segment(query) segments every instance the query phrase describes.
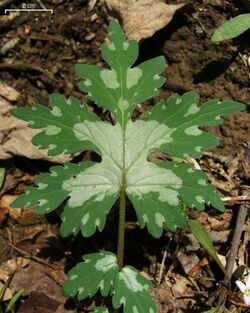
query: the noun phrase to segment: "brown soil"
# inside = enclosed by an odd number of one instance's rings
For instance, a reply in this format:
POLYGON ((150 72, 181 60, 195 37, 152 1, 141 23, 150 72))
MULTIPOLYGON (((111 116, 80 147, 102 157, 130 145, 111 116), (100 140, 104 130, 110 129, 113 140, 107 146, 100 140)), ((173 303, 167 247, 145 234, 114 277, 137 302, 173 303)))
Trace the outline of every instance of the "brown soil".
MULTIPOLYGON (((213 29, 226 19, 246 11, 244 3, 216 0, 210 1, 200 0, 178 13, 170 24, 140 45, 140 59, 146 59, 156 55, 165 55, 168 65, 164 74, 167 80, 158 98, 193 90, 199 93, 203 102, 210 98, 231 99, 247 104, 247 110, 226 119, 224 125, 208 130, 220 137, 220 145, 215 149, 206 153, 198 163, 207 173, 210 180, 219 190, 222 197, 234 197, 235 201, 231 200, 226 202, 226 212, 219 214, 211 209, 208 213, 195 214, 215 238, 214 243, 219 254, 225 257, 229 250, 238 209, 241 205, 246 207, 250 204, 237 196, 249 196, 250 158, 249 138, 250 128, 249 117, 250 93, 249 53, 250 35, 249 31, 232 41, 214 45, 210 39, 213 29)), ((11 39, 18 39, 17 45, 0 57, 0 81, 12 86, 22 94, 15 105, 19 106, 32 105, 35 101, 47 105, 49 93, 60 92, 66 96, 73 95, 85 101, 85 96, 79 92, 77 85, 79 80, 73 71, 75 63, 104 64, 100 57, 99 48, 107 33, 108 18, 103 6, 97 2, 91 13, 87 9, 87 1, 72 1, 44 0, 45 7, 54 9, 54 14, 46 13, 21 13, 11 21, 0 20, 0 49, 11 39)), ((57 214, 38 218, 32 212, 21 213, 17 218, 10 212, 3 219, 0 213, 0 242, 2 249, 0 256, 0 265, 19 255, 28 259, 28 265, 17 267, 13 280, 13 286, 18 290, 24 288, 29 291, 18 303, 14 312, 22 313, 39 312, 68 312, 66 308, 81 312, 87 312, 91 306, 91 301, 80 304, 70 300, 66 302, 60 293, 60 288, 65 278, 65 272, 76 263, 82 254, 102 248, 112 250, 115 246, 115 231, 113 227, 116 212, 112 213, 104 234, 97 234, 91 239, 73 238, 61 240, 59 236, 59 219, 57 214)), ((216 304, 222 287, 219 283, 223 277, 220 271, 200 246, 195 248, 187 229, 179 231, 175 234, 166 233, 159 241, 151 238, 145 231, 141 231, 135 226, 133 213, 129 213, 127 234, 128 242, 126 262, 144 271, 154 284, 153 292, 158 305, 159 313, 182 312, 202 312, 216 304), (161 280, 158 284, 163 253, 166 252, 166 258, 161 280)), ((25 185, 32 182, 36 173, 46 171, 51 163, 15 158, 2 164, 8 168, 2 197, 22 191, 25 185)), ((227 289, 226 312, 248 312, 233 280, 232 290, 227 289)), ((246 260, 249 225, 246 221, 237 258, 238 265, 242 265, 242 260, 246 260)), ((143 103, 142 110, 148 109, 153 103, 143 103)), ((21 3, 15 3, 7 8, 20 8, 21 3)), ((184 1, 167 1, 172 4, 184 1)), ((0 270, 0 281, 4 278, 0 270)))

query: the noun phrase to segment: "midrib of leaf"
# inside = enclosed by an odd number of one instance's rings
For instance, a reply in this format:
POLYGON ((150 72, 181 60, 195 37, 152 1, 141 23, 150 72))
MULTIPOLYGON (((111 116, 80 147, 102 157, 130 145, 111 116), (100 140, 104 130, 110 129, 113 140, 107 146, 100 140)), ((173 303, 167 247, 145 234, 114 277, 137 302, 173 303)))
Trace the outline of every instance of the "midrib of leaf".
MULTIPOLYGON (((124 110, 122 110, 122 126, 121 124, 122 132, 122 150, 123 148, 122 155, 122 184, 123 184, 122 188, 126 186, 126 175, 125 160, 126 156, 125 145, 125 138, 126 124, 124 110)), ((124 102, 124 92, 123 87, 124 89, 123 83, 124 85, 123 78, 123 71, 121 74, 121 95, 124 102)))
MULTIPOLYGON (((160 185, 160 183, 158 184, 150 183, 150 186, 166 186, 171 189, 175 190, 178 189, 179 186, 178 185, 174 185, 173 183, 170 185, 166 185, 166 183, 162 183, 160 185)), ((129 187, 133 187, 137 189, 138 189, 138 185, 140 187, 147 187, 149 186, 148 182, 147 184, 139 184, 139 180, 140 181, 139 179, 136 183, 137 184, 130 184, 129 187)), ((140 180, 146 179, 144 178, 140 180)))

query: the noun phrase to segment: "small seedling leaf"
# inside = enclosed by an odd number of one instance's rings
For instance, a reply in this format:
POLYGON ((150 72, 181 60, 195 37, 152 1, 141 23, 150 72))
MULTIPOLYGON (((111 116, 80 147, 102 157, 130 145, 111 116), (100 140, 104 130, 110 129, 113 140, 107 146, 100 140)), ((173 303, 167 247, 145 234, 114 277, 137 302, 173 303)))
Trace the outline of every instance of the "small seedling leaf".
POLYGON ((158 75, 165 69, 165 61, 164 57, 157 57, 132 68, 131 67, 136 60, 138 55, 138 44, 135 40, 125 41, 125 35, 120 25, 113 21, 109 25, 109 43, 102 45, 101 49, 102 57, 112 69, 106 69, 93 65, 80 64, 76 66, 76 71, 79 76, 84 79, 79 86, 82 91, 88 94, 89 99, 106 108, 112 112, 118 122, 122 124, 124 119, 128 120, 131 116, 131 114, 136 105, 156 95, 159 87, 163 85, 165 79, 158 75))
POLYGON ((245 13, 247 14, 242 14, 235 17, 225 22, 215 30, 212 36, 211 40, 214 42, 218 42, 227 40, 232 39, 240 35, 244 32, 250 28, 250 13, 245 13))
POLYGON ((123 304, 124 313, 156 313, 157 311, 156 305, 152 297, 149 292, 149 290, 152 286, 151 282, 144 277, 136 270, 130 266, 125 266, 116 276, 114 288, 115 291, 113 296, 112 301, 114 308, 118 308, 123 304))
POLYGON ((190 226, 191 231, 197 240, 206 250, 209 254, 214 260, 221 269, 226 276, 226 272, 224 267, 219 259, 211 240, 209 237, 208 233, 201 223, 198 220, 190 219, 188 221, 189 228, 190 226))
POLYGON ((118 266, 116 261, 116 257, 113 253, 107 252, 101 251, 103 252, 85 255, 83 258, 84 262, 78 263, 75 267, 70 270, 68 274, 69 278, 64 284, 63 289, 63 294, 68 297, 72 297, 77 296, 77 300, 82 300, 92 296, 96 294, 99 288, 102 296, 106 296, 113 290, 115 277, 118 271, 118 266))
MULTIPOLYGON (((83 258, 84 262, 79 263, 72 269, 68 273, 69 279, 64 283, 63 290, 63 295, 72 297, 76 296, 79 301, 95 295, 99 289, 103 296, 112 295, 112 302, 115 309, 120 308, 123 304, 124 313, 156 313, 157 311, 156 306, 151 295, 150 295, 149 290, 152 286, 151 282, 144 277, 136 270, 130 266, 123 267, 121 271, 118 271, 117 259, 113 253, 102 251, 103 252, 85 255, 83 258)), ((101 313, 108 313, 107 309, 103 307, 98 307, 92 312, 101 313)))
POLYGON ((29 122, 28 126, 31 128, 47 128, 33 138, 31 142, 40 149, 48 149, 48 155, 53 156, 57 155, 61 153, 68 154, 90 149, 99 152, 94 144, 88 131, 88 123, 96 121, 99 122, 99 118, 94 114, 88 111, 87 105, 82 105, 80 101, 74 97, 69 97, 68 99, 62 95, 54 93, 50 95, 49 99, 52 110, 40 104, 34 104, 31 109, 27 107, 14 109, 11 112, 11 114, 25 121, 29 122), (82 124, 83 122, 85 126, 85 130, 82 129, 80 134, 77 125, 82 124))

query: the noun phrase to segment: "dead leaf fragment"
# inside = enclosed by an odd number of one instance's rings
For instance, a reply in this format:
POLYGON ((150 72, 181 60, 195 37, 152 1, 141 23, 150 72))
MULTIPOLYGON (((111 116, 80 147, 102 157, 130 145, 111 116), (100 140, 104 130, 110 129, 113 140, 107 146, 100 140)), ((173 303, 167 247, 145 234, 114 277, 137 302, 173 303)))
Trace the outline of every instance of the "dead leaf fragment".
POLYGON ((167 25, 172 19, 176 11, 185 5, 184 3, 178 4, 167 4, 160 0, 140 0, 136 1, 132 0, 101 0, 106 6, 110 14, 115 17, 119 16, 122 20, 124 29, 129 39, 134 39, 138 41, 142 39, 151 37, 154 33, 167 25))
MULTIPOLYGON (((44 265, 34 262, 30 262, 29 266, 22 268, 16 273, 11 282, 10 286, 16 290, 25 289, 28 295, 32 292, 40 292, 49 295, 53 299, 60 302, 60 303, 64 303, 65 299, 61 292, 61 286, 56 282, 44 273, 44 265)), ((65 278, 65 276, 62 269, 61 271, 65 278)))
POLYGON ((3 263, 0 267, 0 280, 4 281, 5 283, 9 278, 9 277, 15 273, 18 269, 23 268, 24 268, 29 264, 30 260, 26 258, 22 257, 16 257, 18 258, 8 260, 7 262, 3 263))
POLYGON ((28 313, 38 311, 36 312, 43 313, 51 313, 55 312, 60 304, 61 303, 47 296, 45 293, 41 292, 32 291, 29 296, 29 297, 25 302, 21 303, 20 307, 18 311, 21 313, 28 313))
MULTIPOLYGON (((7 301, 11 299, 13 297, 14 293, 11 289, 7 287, 5 290, 3 297, 2 301, 3 299, 3 301, 7 301)), ((1 282, 0 283, 0 292, 4 287, 5 289, 5 285, 1 282)))
POLYGON ((0 96, 4 97, 5 98, 10 101, 16 101, 20 95, 20 93, 18 91, 11 87, 5 84, 0 82, 0 96))

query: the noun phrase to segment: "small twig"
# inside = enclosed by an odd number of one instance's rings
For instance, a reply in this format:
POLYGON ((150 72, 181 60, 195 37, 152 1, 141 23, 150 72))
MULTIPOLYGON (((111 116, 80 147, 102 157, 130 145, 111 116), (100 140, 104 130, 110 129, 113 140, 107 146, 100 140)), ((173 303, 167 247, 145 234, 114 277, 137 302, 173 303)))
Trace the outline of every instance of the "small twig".
POLYGON ((223 197, 220 199, 224 202, 233 202, 244 201, 248 201, 250 200, 250 196, 244 195, 242 196, 235 196, 229 197, 231 196, 227 197, 223 197))
POLYGON ((163 270, 164 266, 167 254, 167 253, 166 249, 163 254, 163 256, 161 264, 160 271, 157 283, 159 286, 162 280, 162 278, 163 270))
POLYGON ((47 70, 45 70, 38 66, 31 64, 25 63, 15 64, 5 63, 1 63, 0 66, 0 70, 2 69, 19 70, 19 71, 26 70, 34 71, 39 72, 45 75, 51 79, 53 80, 54 78, 53 74, 51 73, 47 70))
POLYGON ((212 152, 208 151, 203 151, 203 156, 207 156, 209 158, 214 159, 220 162, 221 163, 227 163, 228 161, 228 157, 212 152))
POLYGON ((11 49, 12 49, 19 43, 20 39, 21 38, 15 37, 17 38, 13 38, 4 44, 0 50, 0 55, 4 55, 11 49))
POLYGON ((64 44, 65 40, 65 38, 63 36, 59 35, 55 35, 44 33, 40 33, 32 32, 29 36, 28 38, 34 40, 46 41, 50 41, 62 43, 64 44))
POLYGON ((196 21, 197 21, 199 25, 202 30, 207 36, 209 39, 211 36, 211 32, 210 34, 201 22, 199 18, 199 14, 200 13, 196 12, 192 14, 192 16, 195 20, 196 21))
POLYGON ((247 214, 247 207, 241 204, 237 218, 236 224, 232 241, 232 243, 229 256, 228 257, 226 269, 227 273, 229 278, 231 278, 233 269, 234 262, 238 251, 240 242, 241 236, 244 226, 247 214))
MULTIPOLYGON (((227 261, 226 270, 227 276, 228 278, 225 277, 223 281, 224 283, 228 284, 228 285, 230 289, 230 284, 233 268, 233 267, 235 260, 239 247, 241 237, 247 214, 247 208, 243 205, 241 205, 238 214, 236 223, 233 237, 229 255, 228 254, 227 261)), ((220 307, 219 313, 225 312, 224 311, 224 307, 226 299, 226 289, 223 289, 219 297, 218 304, 220 307)))
POLYGON ((9 246, 19 253, 23 256, 24 256, 32 260, 37 262, 38 263, 48 266, 53 269, 55 269, 58 267, 54 265, 53 265, 46 261, 38 257, 30 255, 29 253, 23 250, 16 247, 16 246, 9 242, 9 246))

